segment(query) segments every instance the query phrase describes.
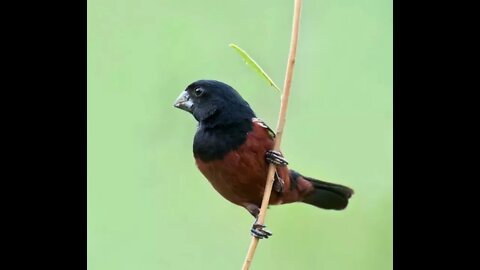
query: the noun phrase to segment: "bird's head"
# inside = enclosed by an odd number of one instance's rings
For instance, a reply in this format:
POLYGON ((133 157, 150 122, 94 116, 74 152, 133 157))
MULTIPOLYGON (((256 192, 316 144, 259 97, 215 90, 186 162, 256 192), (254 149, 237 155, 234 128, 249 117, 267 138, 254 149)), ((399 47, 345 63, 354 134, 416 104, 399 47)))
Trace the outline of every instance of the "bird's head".
POLYGON ((249 105, 240 95, 237 91, 227 84, 213 80, 200 80, 190 84, 180 95, 174 103, 175 107, 191 113, 196 120, 204 124, 216 125, 233 123, 246 119, 251 120, 255 115, 249 105))

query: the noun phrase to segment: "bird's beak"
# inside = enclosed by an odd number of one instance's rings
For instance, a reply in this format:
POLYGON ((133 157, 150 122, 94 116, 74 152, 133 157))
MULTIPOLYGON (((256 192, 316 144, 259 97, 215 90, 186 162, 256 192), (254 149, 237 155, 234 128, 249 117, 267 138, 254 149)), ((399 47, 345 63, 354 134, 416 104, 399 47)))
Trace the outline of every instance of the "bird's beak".
POLYGON ((192 107, 193 107, 193 103, 190 99, 189 95, 187 91, 183 91, 180 95, 176 100, 174 104, 174 107, 184 110, 191 113, 193 112, 192 107))

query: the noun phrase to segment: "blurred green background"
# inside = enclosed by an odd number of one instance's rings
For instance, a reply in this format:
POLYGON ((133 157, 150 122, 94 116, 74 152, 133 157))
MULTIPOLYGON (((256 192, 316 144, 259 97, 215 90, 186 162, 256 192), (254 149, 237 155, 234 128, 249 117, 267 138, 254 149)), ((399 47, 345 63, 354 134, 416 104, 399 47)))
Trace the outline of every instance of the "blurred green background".
MULTIPOLYGON (((279 95, 248 67, 228 44, 232 42, 247 50, 278 84, 282 86, 289 46, 293 1, 264 0, 260 1, 88 0, 88 270, 240 269, 250 241, 249 230, 253 220, 247 211, 228 202, 218 195, 195 167, 192 155, 192 140, 197 125, 190 115, 172 107, 173 101, 188 84, 198 79, 215 79, 226 82, 238 90, 261 118, 274 128, 279 106, 279 95)), ((392 269, 392 1, 380 0, 304 1, 303 7, 298 52, 283 146, 283 150, 292 167, 306 175, 351 186, 356 192, 348 208, 342 212, 325 211, 303 204, 294 204, 270 208, 267 217, 268 228, 274 232, 274 237, 260 242, 251 269, 359 269, 378 270, 392 269)))

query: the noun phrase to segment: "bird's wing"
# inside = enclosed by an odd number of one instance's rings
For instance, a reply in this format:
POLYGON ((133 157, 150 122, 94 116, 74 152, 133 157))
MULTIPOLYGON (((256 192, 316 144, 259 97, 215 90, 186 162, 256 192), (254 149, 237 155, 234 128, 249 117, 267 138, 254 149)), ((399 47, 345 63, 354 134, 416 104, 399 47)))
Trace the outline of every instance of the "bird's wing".
MULTIPOLYGON (((284 187, 285 183, 284 181, 288 176, 288 168, 286 167, 276 167, 276 171, 274 177, 274 190, 279 193, 283 193, 284 191, 284 187)), ((270 147, 273 147, 273 141, 276 136, 275 132, 268 126, 265 122, 258 118, 253 118, 252 121, 254 124, 266 130, 269 136, 272 141, 270 143, 270 147)))
POLYGON ((258 125, 266 129, 267 129, 268 132, 271 138, 274 139, 276 135, 274 131, 262 120, 258 118, 253 118, 252 121, 253 123, 258 125))

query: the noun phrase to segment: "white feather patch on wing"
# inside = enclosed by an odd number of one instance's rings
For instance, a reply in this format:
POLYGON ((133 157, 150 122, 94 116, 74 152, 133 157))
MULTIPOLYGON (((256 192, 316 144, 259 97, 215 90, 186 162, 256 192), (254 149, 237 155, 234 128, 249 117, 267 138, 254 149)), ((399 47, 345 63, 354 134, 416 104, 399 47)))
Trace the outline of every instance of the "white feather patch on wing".
POLYGON ((276 135, 274 131, 262 120, 258 118, 252 118, 252 122, 253 122, 258 125, 268 130, 268 131, 272 138, 275 138, 276 135))

